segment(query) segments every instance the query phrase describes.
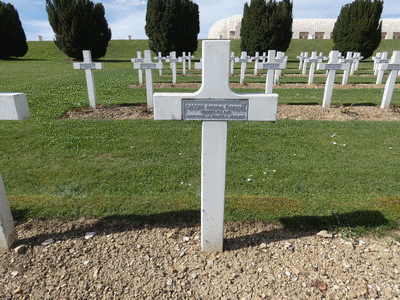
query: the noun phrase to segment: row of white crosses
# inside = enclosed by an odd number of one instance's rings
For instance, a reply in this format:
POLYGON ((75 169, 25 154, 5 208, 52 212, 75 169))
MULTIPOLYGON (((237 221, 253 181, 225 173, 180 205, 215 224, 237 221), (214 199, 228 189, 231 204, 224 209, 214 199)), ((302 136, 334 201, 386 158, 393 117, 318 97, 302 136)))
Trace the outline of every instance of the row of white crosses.
POLYGON ((400 51, 394 51, 389 63, 379 63, 379 71, 389 70, 389 75, 387 80, 386 83, 382 100, 381 104, 381 108, 389 108, 391 101, 393 93, 396 80, 397 77, 400 69, 400 51))
POLYGON ((202 251, 223 251, 223 235, 225 192, 226 157, 227 141, 227 121, 276 121, 278 102, 278 94, 236 94, 229 88, 230 40, 207 40, 202 42, 202 86, 196 93, 157 93, 153 94, 154 102, 154 120, 202 120, 201 194, 201 243, 202 251))

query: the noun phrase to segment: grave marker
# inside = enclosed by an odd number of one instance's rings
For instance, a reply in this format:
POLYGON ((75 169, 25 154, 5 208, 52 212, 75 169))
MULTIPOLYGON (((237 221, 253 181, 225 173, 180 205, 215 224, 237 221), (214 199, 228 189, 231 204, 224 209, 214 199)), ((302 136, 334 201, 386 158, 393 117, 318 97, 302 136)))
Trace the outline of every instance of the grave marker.
POLYGON ((191 70, 191 59, 195 57, 191 55, 191 52, 189 52, 188 55, 188 69, 191 70))
POLYGON ((149 50, 145 50, 144 53, 144 60, 145 61, 141 62, 134 63, 134 69, 145 70, 146 72, 146 82, 147 102, 147 106, 149 107, 153 107, 153 69, 162 69, 164 64, 160 63, 153 63, 151 59, 151 51, 149 50))
POLYGON ((257 75, 258 71, 257 69, 258 61, 262 59, 262 56, 259 55, 259 52, 256 52, 254 57, 252 57, 252 61, 253 59, 255 64, 254 67, 254 75, 257 75))
POLYGON ((286 65, 282 62, 277 62, 275 58, 275 50, 269 50, 268 53, 268 59, 267 63, 258 63, 258 69, 267 70, 266 80, 266 84, 265 93, 267 94, 271 94, 273 89, 274 78, 274 74, 275 70, 284 69, 286 65))
POLYGON ((355 59, 351 56, 354 54, 350 51, 346 53, 346 58, 343 58, 339 59, 339 62, 347 65, 347 67, 344 71, 343 74, 342 85, 347 84, 349 75, 349 72, 350 64, 354 63, 355 59))
POLYGON ((307 66, 307 61, 309 57, 308 54, 308 52, 306 52, 304 53, 303 62, 302 75, 305 75, 306 74, 307 66))
POLYGON ((230 59, 230 74, 232 74, 233 76, 234 72, 234 65, 235 61, 237 58, 236 56, 235 58, 234 52, 231 52, 230 59))
MULTIPOLYGON (((158 60, 159 63, 162 63, 162 59, 163 60, 167 59, 164 57, 162 57, 162 53, 160 52, 158 52, 158 56, 154 57, 155 60, 158 60)), ((159 76, 163 75, 162 74, 162 69, 163 68, 159 69, 159 76)))
POLYGON ((400 51, 393 51, 393 55, 392 56, 389 64, 382 64, 380 65, 380 69, 385 70, 389 70, 389 75, 387 80, 386 83, 382 100, 381 104, 381 108, 389 108, 391 101, 395 84, 398 73, 400 69, 400 51))
POLYGON ((299 60, 299 70, 301 70, 303 65, 304 56, 304 52, 301 52, 300 56, 297 56, 297 57, 299 60))
POLYGON ((94 69, 103 69, 103 64, 101 63, 93 63, 92 60, 91 55, 91 51, 87 50, 83 50, 83 55, 84 61, 81 63, 73 63, 73 68, 76 69, 81 69, 85 70, 88 93, 88 94, 90 106, 93 108, 97 108, 97 102, 95 90, 95 86, 93 72, 94 69))
POLYGON ((315 70, 315 63, 321 63, 322 61, 322 59, 321 58, 317 56, 317 52, 315 50, 313 53, 312 51, 311 57, 304 58, 305 63, 310 63, 310 67, 309 74, 308 83, 309 85, 313 83, 314 74, 315 70))
POLYGON ((241 85, 244 81, 245 77, 245 72, 247 64, 248 63, 252 61, 251 58, 248 57, 246 52, 244 51, 242 51, 241 58, 236 58, 236 62, 242 63, 241 64, 240 82, 241 85))
POLYGON ((276 57, 276 62, 285 64, 283 69, 276 69, 275 72, 275 76, 274 83, 277 84, 279 83, 279 78, 281 74, 282 70, 286 68, 286 65, 288 58, 289 57, 285 56, 285 52, 278 51, 276 57))
POLYGON ((200 59, 200 62, 195 62, 195 69, 200 69, 201 71, 202 67, 202 59, 200 59))
POLYGON ((223 251, 223 237, 225 190, 226 153, 227 139, 227 120, 258 121, 276 121, 278 98, 278 94, 236 94, 229 88, 229 66, 230 40, 207 40, 202 42, 203 71, 201 88, 196 93, 154 93, 154 120, 203 120, 202 127, 201 197, 201 245, 203 251, 223 251))
POLYGON ((182 58, 183 74, 184 75, 186 75, 186 61, 189 60, 189 56, 186 55, 186 52, 183 52, 182 55, 181 60, 182 58))
POLYGON ((380 57, 381 58, 377 59, 377 68, 376 66, 377 73, 377 77, 376 84, 381 84, 382 82, 385 70, 381 69, 380 68, 380 64, 388 64, 390 61, 391 60, 387 58, 388 54, 388 52, 383 52, 380 57))
MULTIPOLYGON (((142 57, 141 52, 139 51, 137 51, 137 58, 135 58, 131 59, 131 62, 136 63, 141 63, 145 60, 142 57)), ((143 71, 142 69, 138 69, 139 83, 142 84, 143 84, 143 71)))
POLYGON ((26 95, 25 93, 0 93, 0 120, 24 120, 30 118, 29 108, 28 105, 26 95))
POLYGON ((263 52, 262 59, 262 63, 265 63, 267 58, 269 57, 266 55, 266 52, 263 52))
POLYGON ((332 95, 335 78, 336 72, 338 70, 343 70, 349 66, 343 66, 342 64, 338 63, 339 51, 331 51, 329 55, 329 59, 328 63, 318 63, 317 66, 317 70, 326 70, 328 74, 326 82, 322 107, 329 107, 331 102, 332 95))
POLYGON ((374 75, 377 75, 378 73, 378 68, 380 60, 383 54, 383 52, 377 52, 375 56, 373 57, 372 58, 373 62, 374 60, 374 65, 373 69, 374 71, 374 75))
POLYGON ((3 182, 1 175, 0 176, 0 250, 9 250, 13 243, 17 241, 17 235, 15 230, 14 223, 11 212, 9 204, 7 198, 3 182))
POLYGON ((173 51, 171 52, 171 56, 167 58, 166 62, 169 62, 172 69, 173 79, 172 81, 175 85, 176 81, 176 74, 177 76, 176 67, 176 63, 178 62, 182 62, 182 59, 176 57, 176 53, 177 52, 173 51))
POLYGON ((353 54, 353 58, 356 60, 352 63, 351 68, 350 75, 354 75, 355 70, 358 70, 360 60, 361 60, 364 58, 362 57, 360 52, 356 52, 353 54))

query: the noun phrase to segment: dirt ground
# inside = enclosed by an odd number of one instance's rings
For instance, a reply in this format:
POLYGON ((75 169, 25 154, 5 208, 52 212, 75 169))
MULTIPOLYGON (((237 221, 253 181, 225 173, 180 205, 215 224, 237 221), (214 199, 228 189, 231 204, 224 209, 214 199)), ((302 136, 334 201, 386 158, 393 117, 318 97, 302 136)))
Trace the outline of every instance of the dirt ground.
POLYGON ((377 239, 367 237, 351 241, 343 238, 340 234, 327 232, 287 231, 275 223, 255 222, 226 223, 224 237, 224 251, 220 253, 201 253, 200 225, 184 223, 162 223, 151 226, 130 221, 118 221, 82 218, 78 220, 27 220, 18 222, 16 227, 20 241, 12 251, 0 252, 0 299, 302 299, 399 299, 400 243, 388 237, 377 239))
MULTIPOLYGON (((200 224, 176 223, 162 223, 151 226, 130 221, 123 221, 82 218, 78 220, 20 220, 16 225, 19 241, 12 250, 0 252, 0 299, 257 299, 400 299, 400 243, 390 237, 381 238, 367 237, 356 240, 345 239, 337 232, 327 232, 289 231, 274 223, 260 222, 226 223, 224 234, 224 253, 201 253, 200 224)), ((325 109, 317 105, 278 105, 278 119, 315 120, 366 120, 399 121, 400 109, 396 107, 385 109, 369 106, 332 107, 325 109)), ((100 106, 96 109, 87 107, 72 109, 61 118, 108 119, 122 119, 153 118, 152 110, 142 106, 115 106, 107 108, 100 106)), ((400 232, 393 232, 394 236, 400 237, 400 232)))

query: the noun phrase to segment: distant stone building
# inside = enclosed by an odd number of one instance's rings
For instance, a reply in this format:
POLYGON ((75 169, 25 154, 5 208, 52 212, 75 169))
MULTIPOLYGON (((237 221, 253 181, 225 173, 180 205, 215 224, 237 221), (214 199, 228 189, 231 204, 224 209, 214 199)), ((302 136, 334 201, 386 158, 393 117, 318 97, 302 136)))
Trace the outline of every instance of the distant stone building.
MULTIPOLYGON (((293 34, 292 39, 332 39, 332 33, 336 19, 293 19, 293 24, 292 28, 293 34)), ((217 21, 211 28, 208 35, 208 39, 240 39, 240 32, 242 16, 235 16, 217 21)), ((382 19, 382 39, 400 39, 400 19, 382 19)))

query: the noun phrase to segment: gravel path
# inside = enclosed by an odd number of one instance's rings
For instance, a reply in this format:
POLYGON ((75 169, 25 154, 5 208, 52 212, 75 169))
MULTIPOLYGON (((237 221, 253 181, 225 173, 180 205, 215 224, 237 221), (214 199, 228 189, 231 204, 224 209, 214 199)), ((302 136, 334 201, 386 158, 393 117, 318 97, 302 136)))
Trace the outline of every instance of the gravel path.
MULTIPOLYGON (((378 299, 399 299, 400 244, 391 238, 377 239, 368 237, 353 241, 346 240, 338 234, 324 232, 288 231, 274 223, 256 222, 226 223, 223 253, 204 253, 200 251, 200 224, 174 223, 162 223, 151 226, 125 221, 82 219, 72 221, 56 220, 27 220, 19 223, 16 227, 20 239, 19 246, 8 252, 0 252, 0 299, 378 299)), ((399 236, 399 231, 392 234, 399 236)))

